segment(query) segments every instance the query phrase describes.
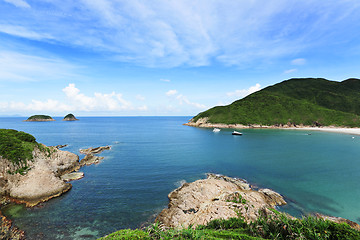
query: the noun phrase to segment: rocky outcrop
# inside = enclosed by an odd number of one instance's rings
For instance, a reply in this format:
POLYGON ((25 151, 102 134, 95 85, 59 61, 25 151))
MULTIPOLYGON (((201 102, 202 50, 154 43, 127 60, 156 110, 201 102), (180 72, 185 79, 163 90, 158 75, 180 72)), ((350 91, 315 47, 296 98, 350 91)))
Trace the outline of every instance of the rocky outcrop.
POLYGON ((110 150, 111 148, 111 146, 103 146, 94 148, 91 147, 87 149, 80 149, 80 153, 83 154, 98 154, 104 151, 105 150, 110 150))
POLYGON ((360 225, 350 220, 344 218, 338 217, 327 216, 322 214, 316 213, 315 216, 324 220, 328 220, 332 221, 336 223, 345 223, 352 227, 353 228, 359 231, 360 231, 360 225))
POLYGON ((84 177, 84 173, 82 172, 71 172, 73 173, 68 173, 63 175, 60 177, 63 181, 67 182, 75 180, 78 180, 84 177))
POLYGON ((206 180, 198 180, 192 183, 185 183, 179 188, 175 190, 168 195, 170 201, 167 208, 158 215, 156 219, 167 227, 176 227, 174 228, 202 225, 206 224, 210 221, 216 219, 227 219, 233 217, 237 217, 240 213, 248 223, 257 219, 259 215, 259 211, 264 211, 268 214, 275 214, 268 208, 273 208, 278 205, 284 205, 286 202, 281 195, 269 189, 260 189, 259 191, 253 190, 249 184, 245 180, 227 177, 221 175, 209 174, 206 180))
POLYGON ((74 115, 70 113, 71 114, 67 114, 63 119, 63 121, 77 121, 80 119, 77 119, 74 115))
POLYGON ((14 174, 14 170, 15 166, 10 162, 3 158, 0 163, 0 179, 2 183, 4 195, 13 201, 19 203, 24 203, 29 207, 37 205, 37 204, 58 196, 70 190, 72 185, 67 183, 60 179, 61 175, 71 172, 80 168, 79 161, 79 157, 75 154, 65 151, 58 150, 54 147, 47 147, 43 145, 42 149, 37 147, 33 151, 33 157, 32 161, 28 161, 29 170, 23 175, 19 173, 14 174))
POLYGON ((96 164, 98 164, 104 157, 95 156, 94 154, 99 154, 105 150, 110 150, 111 148, 111 146, 103 146, 101 147, 84 149, 80 149, 80 153, 85 154, 85 156, 80 162, 80 166, 96 164))

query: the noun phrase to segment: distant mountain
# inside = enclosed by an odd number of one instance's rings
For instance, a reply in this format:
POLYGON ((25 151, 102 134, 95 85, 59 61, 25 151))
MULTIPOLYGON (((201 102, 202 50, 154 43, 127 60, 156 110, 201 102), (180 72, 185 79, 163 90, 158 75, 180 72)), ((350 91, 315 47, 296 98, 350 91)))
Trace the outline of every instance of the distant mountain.
POLYGON ((217 106, 199 114, 192 119, 192 122, 196 122, 200 119, 208 118, 207 123, 240 124, 247 125, 251 124, 262 125, 318 125, 330 126, 330 125, 356 127, 360 127, 360 79, 348 79, 341 82, 331 81, 320 78, 302 78, 300 79, 290 79, 263 89, 235 102, 226 106, 217 106))

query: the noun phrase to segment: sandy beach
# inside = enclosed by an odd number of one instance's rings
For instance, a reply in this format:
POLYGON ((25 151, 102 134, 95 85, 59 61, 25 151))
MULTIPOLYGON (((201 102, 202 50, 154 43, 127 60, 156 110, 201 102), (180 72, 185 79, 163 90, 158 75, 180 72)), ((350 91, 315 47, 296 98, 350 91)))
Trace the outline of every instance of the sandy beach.
POLYGON ((354 135, 360 135, 360 128, 346 128, 328 127, 299 127, 301 128, 294 127, 290 127, 288 128, 280 128, 283 129, 302 130, 311 131, 321 131, 338 133, 354 135))

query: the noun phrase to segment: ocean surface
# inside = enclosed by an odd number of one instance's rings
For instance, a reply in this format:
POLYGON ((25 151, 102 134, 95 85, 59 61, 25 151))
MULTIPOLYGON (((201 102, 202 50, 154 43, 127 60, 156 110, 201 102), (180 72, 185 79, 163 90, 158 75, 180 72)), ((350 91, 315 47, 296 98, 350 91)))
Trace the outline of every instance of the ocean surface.
POLYGON ((0 128, 9 128, 27 132, 35 136, 38 142, 48 145, 69 144, 64 150, 79 154, 79 149, 84 148, 111 145, 112 149, 101 154, 105 159, 98 165, 86 166, 81 169, 86 175, 83 179, 72 182, 73 187, 68 193, 33 208, 27 209, 20 205, 11 205, 2 211, 11 218, 19 228, 25 230, 29 239, 95 239, 120 229, 145 226, 153 221, 155 217, 168 203, 167 194, 184 183, 203 178, 209 172, 247 179, 253 186, 270 188, 284 195, 289 204, 279 209, 297 216, 305 215, 314 212, 343 217, 360 223, 360 188, 358 182, 360 178, 360 136, 321 132, 314 132, 294 130, 250 129, 243 130, 243 136, 232 136, 230 128, 214 134, 211 129, 201 129, 182 125, 191 117, 81 117, 80 121, 64 122, 58 117, 55 122, 23 122, 24 118, 0 118, 0 128))

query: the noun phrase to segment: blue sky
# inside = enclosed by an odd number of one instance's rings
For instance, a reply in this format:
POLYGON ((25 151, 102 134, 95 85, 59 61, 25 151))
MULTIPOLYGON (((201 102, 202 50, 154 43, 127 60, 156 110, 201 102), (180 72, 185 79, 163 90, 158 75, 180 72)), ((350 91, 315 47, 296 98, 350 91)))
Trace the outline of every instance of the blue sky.
POLYGON ((309 0, 296 1, 282 0, 265 1, 259 0, 244 1, 202 0, 133 0, 129 1, 111 0, 35 0, 0 0, 0 115, 18 115, 47 114, 57 117, 71 112, 78 116, 140 116, 183 115, 190 116, 214 106, 227 104, 262 88, 293 77, 321 77, 338 81, 353 77, 360 78, 360 0, 331 0, 327 1, 309 0))

